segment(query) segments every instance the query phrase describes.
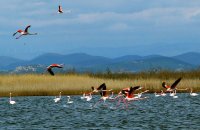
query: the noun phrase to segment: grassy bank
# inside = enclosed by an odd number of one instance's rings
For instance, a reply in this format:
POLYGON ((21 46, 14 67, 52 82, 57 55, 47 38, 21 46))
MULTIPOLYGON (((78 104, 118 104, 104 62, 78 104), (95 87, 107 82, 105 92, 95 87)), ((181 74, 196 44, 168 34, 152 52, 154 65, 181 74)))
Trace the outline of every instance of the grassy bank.
MULTIPOLYGON (((0 75, 0 96, 9 96, 9 92, 13 92, 13 96, 36 96, 57 95, 61 90, 64 95, 74 95, 81 94, 86 91, 90 91, 91 86, 95 86, 96 87, 105 82, 107 86, 108 89, 112 89, 116 92, 118 92, 123 88, 131 86, 135 86, 140 85, 144 87, 145 89, 149 89, 150 91, 151 92, 160 91, 160 89, 164 89, 161 86, 162 81, 167 81, 167 83, 172 84, 176 78, 176 77, 172 78, 168 78, 168 79, 160 77, 161 78, 152 77, 154 78, 143 78, 139 77, 135 78, 114 78, 102 77, 98 75, 81 74, 55 75, 57 76, 43 75, 31 74, 27 74, 25 75, 0 75)), ((199 78, 197 78, 193 77, 192 79, 188 78, 183 78, 179 85, 178 84, 178 88, 188 88, 193 87, 194 91, 199 92, 200 90, 200 82, 199 78)))

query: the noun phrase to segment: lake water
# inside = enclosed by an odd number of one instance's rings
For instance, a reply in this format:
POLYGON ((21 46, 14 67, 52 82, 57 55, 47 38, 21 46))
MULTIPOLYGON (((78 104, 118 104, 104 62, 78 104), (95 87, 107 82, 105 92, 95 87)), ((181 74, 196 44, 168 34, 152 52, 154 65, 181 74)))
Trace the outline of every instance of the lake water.
POLYGON ((54 97, 13 97, 17 104, 11 105, 8 102, 9 98, 0 98, 0 129, 82 129, 80 130, 89 129, 109 129, 113 130, 122 129, 194 129, 200 129, 200 95, 195 97, 191 97, 188 93, 182 94, 177 93, 178 97, 175 99, 169 96, 163 97, 156 97, 152 94, 148 94, 144 95, 149 97, 148 99, 137 101, 133 101, 128 104, 128 108, 122 103, 117 107, 118 101, 107 101, 104 103, 102 102, 94 107, 92 107, 98 100, 100 96, 96 96, 89 102, 80 99, 80 96, 71 96, 71 100, 73 100, 74 104, 67 104, 67 97, 63 96, 60 102, 56 103, 53 101, 54 97))

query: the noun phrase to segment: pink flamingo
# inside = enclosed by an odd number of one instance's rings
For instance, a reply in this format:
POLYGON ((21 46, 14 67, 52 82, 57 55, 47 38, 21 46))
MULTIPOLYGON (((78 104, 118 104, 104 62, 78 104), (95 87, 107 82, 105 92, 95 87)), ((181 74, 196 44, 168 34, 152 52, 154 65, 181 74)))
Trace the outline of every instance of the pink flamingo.
POLYGON ((18 39, 22 36, 25 35, 37 35, 37 33, 29 33, 28 30, 31 26, 32 25, 28 25, 25 29, 26 30, 19 30, 13 34, 14 37, 17 33, 21 33, 19 34, 21 35, 15 38, 18 39))
POLYGON ((53 76, 54 76, 54 71, 53 73, 52 68, 56 68, 54 67, 59 68, 63 68, 63 64, 52 64, 47 67, 47 71, 53 76))

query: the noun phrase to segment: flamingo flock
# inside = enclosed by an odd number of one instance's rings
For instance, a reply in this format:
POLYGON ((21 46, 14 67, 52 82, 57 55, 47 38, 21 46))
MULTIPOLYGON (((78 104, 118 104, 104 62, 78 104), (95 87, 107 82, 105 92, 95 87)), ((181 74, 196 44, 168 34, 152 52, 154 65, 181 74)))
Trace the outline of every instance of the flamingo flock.
MULTIPOLYGON (((106 103, 107 100, 118 100, 118 103, 122 102, 127 105, 127 102, 148 99, 148 97, 144 97, 142 96, 143 94, 148 92, 150 90, 146 90, 142 92, 135 93, 135 92, 140 90, 144 87, 138 86, 132 86, 125 88, 123 88, 115 97, 114 94, 113 89, 109 89, 108 91, 105 82, 98 87, 96 88, 92 86, 91 89, 92 89, 91 92, 87 93, 83 93, 83 95, 81 98, 82 100, 91 101, 93 98, 92 94, 94 94, 99 93, 100 97, 98 101, 92 106, 95 106, 101 102, 106 103)), ((176 96, 176 91, 179 90, 187 90, 187 88, 183 89, 177 89, 177 86, 179 82, 180 82, 182 78, 180 77, 170 86, 165 83, 167 82, 162 82, 162 86, 166 91, 164 92, 162 89, 160 93, 155 92, 155 97, 166 96, 168 95, 166 93, 169 93, 169 97, 170 96, 174 98, 178 98, 177 94, 176 96)), ((18 39, 21 38, 23 36, 32 35, 36 35, 39 33, 30 33, 29 30, 31 26, 32 25, 28 25, 24 30, 18 29, 13 35, 13 37, 19 34, 17 37, 14 38, 18 39)), ((54 76, 55 74, 53 71, 54 68, 63 68, 63 64, 50 64, 46 69, 46 70, 50 75, 54 76)), ((57 103, 61 101, 61 92, 60 92, 58 97, 56 97, 54 98, 54 102, 57 103)), ((63 14, 64 12, 61 5, 59 5, 58 8, 57 13, 59 14, 63 14)), ((11 98, 12 93, 10 93, 9 104, 13 105, 17 103, 11 98)), ((71 99, 71 97, 69 96, 67 96, 67 103, 70 104, 74 103, 71 99)), ((191 92, 193 91, 191 87, 190 96, 199 96, 197 95, 199 94, 191 92)))
MULTIPOLYGON (((115 96, 113 90, 114 89, 109 89, 108 91, 105 82, 98 87, 96 88, 92 86, 91 89, 91 91, 87 93, 83 93, 83 96, 80 97, 80 99, 89 102, 93 99, 93 94, 99 93, 100 97, 98 101, 93 105, 93 109, 95 107, 102 102, 103 102, 104 106, 106 104, 107 100, 110 101, 118 101, 118 103, 116 106, 118 107, 121 102, 128 108, 128 103, 133 101, 144 100, 149 98, 150 97, 141 96, 144 94, 148 92, 150 90, 145 90, 141 92, 136 92, 144 88, 140 86, 139 86, 124 88, 115 96)), ((168 95, 173 98, 178 98, 177 94, 176 96, 176 91, 180 89, 176 89, 176 86, 175 86, 173 90, 169 91, 165 91, 165 93, 162 89, 160 93, 156 93, 155 91, 155 97, 159 97, 162 96, 164 97, 168 95), (169 92, 169 94, 166 93, 169 92)), ((61 101, 62 94, 61 96, 61 93, 63 92, 59 92, 59 95, 53 99, 55 103, 57 103, 61 101)), ((13 100, 11 95, 13 94, 10 91, 9 104, 13 105, 17 102, 13 100)), ((68 97, 67 95, 67 104, 73 104, 74 102, 69 95, 68 97)), ((191 87, 189 95, 192 96, 198 96, 198 94, 193 92, 193 90, 191 87)), ((176 85, 178 84, 176 80, 175 83, 176 85)))

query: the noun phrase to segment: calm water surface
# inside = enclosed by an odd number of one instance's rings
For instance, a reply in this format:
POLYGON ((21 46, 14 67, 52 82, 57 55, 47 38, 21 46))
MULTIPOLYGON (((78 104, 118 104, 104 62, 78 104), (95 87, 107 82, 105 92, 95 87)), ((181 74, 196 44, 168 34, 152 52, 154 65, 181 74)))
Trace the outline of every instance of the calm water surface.
POLYGON ((188 94, 177 94, 179 98, 175 99, 169 96, 163 97, 156 97, 152 94, 145 94, 150 98, 143 100, 137 101, 133 101, 128 104, 128 108, 122 103, 117 107, 118 101, 106 101, 106 103, 101 102, 94 107, 92 107, 98 100, 100 96, 96 96, 89 102, 80 99, 80 96, 71 96, 71 100, 73 100, 74 104, 67 104, 67 97, 63 96, 60 102, 56 103, 53 101, 54 97, 12 97, 17 103, 13 105, 8 104, 9 98, 0 98, 0 129, 82 129, 109 129, 113 130, 120 129, 193 129, 200 130, 200 95, 192 97, 188 94))

